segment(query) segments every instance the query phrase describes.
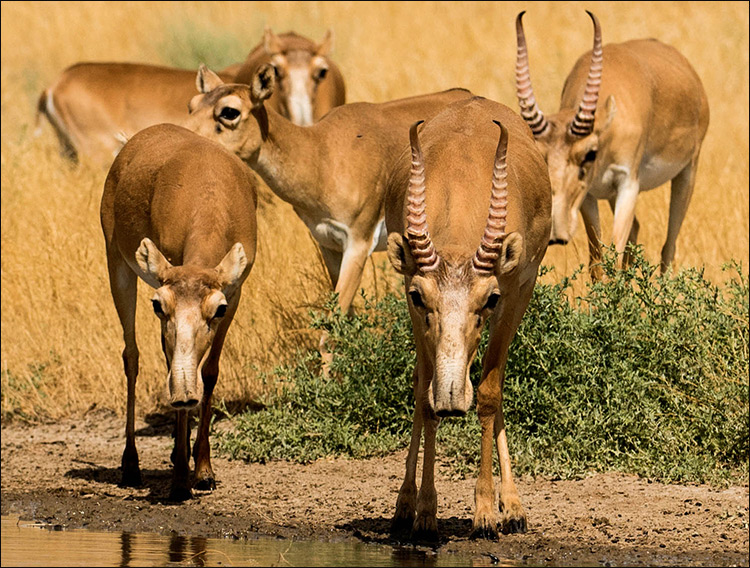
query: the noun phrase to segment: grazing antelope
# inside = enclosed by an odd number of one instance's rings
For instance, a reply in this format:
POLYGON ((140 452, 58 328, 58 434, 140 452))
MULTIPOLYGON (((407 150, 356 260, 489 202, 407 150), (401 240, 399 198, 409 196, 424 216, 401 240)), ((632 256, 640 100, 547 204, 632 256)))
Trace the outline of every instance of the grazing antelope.
MULTIPOLYGON (((195 71, 135 63, 77 63, 66 69, 53 85, 43 91, 37 105, 37 131, 40 131, 40 116, 45 116, 56 132, 63 154, 74 161, 84 156, 108 168, 126 140, 142 128, 161 123, 181 124, 187 116, 188 103, 195 94, 195 71)), ((307 125, 324 114, 333 107, 344 103, 345 89, 342 76, 338 68, 328 56, 332 40, 331 31, 320 45, 293 33, 276 36, 267 28, 262 43, 252 50, 243 64, 234 64, 218 73, 226 81, 234 81, 236 77, 252 77, 252 71, 262 64, 272 62, 283 77, 281 81, 285 87, 272 102, 277 110, 298 124, 307 125)))
POLYGON ((345 103, 346 96, 344 79, 340 70, 329 55, 333 48, 333 32, 329 29, 321 44, 316 44, 311 40, 293 32, 289 32, 276 36, 270 28, 266 26, 262 43, 252 51, 236 75, 234 82, 249 84, 261 65, 270 62, 275 70, 277 87, 271 97, 266 103, 295 124, 302 126, 308 126, 316 122, 330 110, 345 103))
POLYGON ((138 132, 120 151, 107 176, 101 206, 101 221, 106 243, 110 287, 125 339, 123 358, 127 384, 126 446, 122 458, 122 485, 134 486, 142 483, 134 435, 135 391, 139 354, 135 334, 135 317, 138 276, 156 290, 151 302, 155 313, 161 321, 161 341, 168 368, 167 383, 170 402, 178 414, 173 455, 174 468, 170 498, 181 501, 191 496, 189 477, 190 438, 188 411, 200 403, 201 416, 193 453, 195 464, 195 487, 202 489, 215 489, 215 479, 210 460, 209 435, 211 399, 219 370, 219 360, 224 340, 240 300, 241 288, 254 262, 256 250, 256 203, 257 179, 238 158, 212 142, 178 126, 164 123, 138 132))
MULTIPOLYGON (((37 133, 41 129, 40 120, 43 115, 52 126, 58 138, 62 154, 76 163, 84 156, 102 167, 109 167, 127 138, 146 127, 162 123, 178 124, 187 117, 188 103, 195 93, 195 71, 133 63, 107 63, 85 62, 68 67, 53 85, 43 91, 37 105, 37 133)), ((229 81, 235 76, 222 71, 220 75, 229 81)))
POLYGON ((273 66, 264 64, 255 74, 249 85, 224 83, 219 76, 201 65, 196 83, 203 92, 190 102, 191 114, 185 125, 200 134, 216 141, 235 153, 260 175, 273 192, 283 200, 289 202, 321 247, 322 255, 343 312, 348 312, 359 285, 367 258, 374 250, 385 250, 384 198, 387 173, 406 143, 409 124, 420 117, 431 118, 448 103, 471 96, 467 90, 457 89, 383 103, 353 103, 336 107, 321 120, 310 127, 299 127, 265 104, 274 91, 276 80, 273 66))
POLYGON ((612 238, 619 256, 618 263, 628 263, 629 259, 621 256, 628 242, 636 243, 639 225, 634 213, 639 192, 652 189, 671 180, 671 196, 667 237, 661 252, 661 273, 673 262, 676 240, 693 191, 700 148, 708 126, 709 112, 707 98, 699 77, 686 59, 677 50, 654 39, 633 40, 602 47, 601 29, 597 17, 587 11, 594 24, 594 49, 580 57, 565 82, 559 111, 547 118, 538 107, 532 88, 521 11, 516 18, 517 44, 516 87, 522 115, 531 128, 548 164, 553 193, 550 244, 565 244, 571 239, 576 226, 577 210, 581 212, 589 243, 591 276, 595 279, 601 278, 601 232, 597 200, 607 199, 614 215, 612 238))
POLYGON ((502 393, 508 348, 530 300, 540 264, 548 246, 550 226, 551 189, 545 162, 523 120, 506 106, 478 97, 454 103, 426 123, 418 136, 419 121, 410 128, 411 164, 405 152, 396 167, 387 188, 386 207, 389 261, 403 275, 416 346, 414 381, 415 410, 405 477, 399 493, 392 529, 395 534, 410 529, 413 538, 434 540, 437 536, 437 497, 434 480, 436 430, 442 418, 466 414, 474 398, 470 372, 484 324, 489 320, 490 338, 477 391, 477 408, 481 429, 481 460, 475 495, 474 535, 488 537, 498 536, 498 521, 503 532, 525 532, 526 516, 512 477, 502 405, 502 393), (492 471, 493 445, 498 449, 501 478, 498 506, 495 501, 492 471), (418 493, 415 478, 421 435, 424 428, 424 457, 421 486, 418 493))

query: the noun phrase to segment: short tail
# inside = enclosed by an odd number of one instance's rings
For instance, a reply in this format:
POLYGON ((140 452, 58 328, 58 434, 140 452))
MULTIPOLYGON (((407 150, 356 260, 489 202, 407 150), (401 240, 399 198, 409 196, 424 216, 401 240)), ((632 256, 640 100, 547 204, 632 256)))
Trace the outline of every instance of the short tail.
POLYGON ((74 162, 78 162, 78 153, 69 134, 60 121, 55 111, 52 91, 51 87, 42 92, 38 99, 33 136, 38 138, 42 133, 41 117, 44 116, 52 127, 56 134, 60 145, 60 151, 62 155, 74 162))
POLYGON ((34 136, 38 137, 42 134, 41 119, 42 115, 47 116, 47 101, 49 94, 46 88, 40 95, 38 100, 36 112, 35 121, 34 136))

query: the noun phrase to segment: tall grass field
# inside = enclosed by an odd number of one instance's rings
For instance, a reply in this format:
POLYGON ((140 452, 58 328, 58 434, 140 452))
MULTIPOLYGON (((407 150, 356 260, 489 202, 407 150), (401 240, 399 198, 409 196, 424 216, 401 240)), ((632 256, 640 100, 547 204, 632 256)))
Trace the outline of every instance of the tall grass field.
MULTIPOLYGON (((81 61, 131 61, 196 69, 203 62, 216 69, 242 60, 261 39, 266 24, 278 33, 292 30, 320 42, 329 28, 336 34, 333 55, 346 80, 348 102, 379 102, 461 86, 516 109, 514 74, 516 51, 514 21, 519 10, 528 11, 524 19, 536 100, 545 113, 556 112, 565 77, 580 54, 591 48, 593 35, 586 9, 593 11, 601 22, 605 44, 652 36, 678 48, 694 66, 708 93, 711 117, 698 168, 696 188, 677 243, 675 271, 697 269, 706 281, 721 287, 731 276, 721 267, 734 259, 746 286, 749 250, 748 201, 748 2, 38 2, 14 1, 1 3, 2 48, 1 229, 1 386, 3 419, 52 420, 97 406, 124 414, 126 393, 121 354, 124 343, 109 289, 99 207, 106 172, 85 163, 73 166, 59 155, 56 137, 48 123, 35 124, 38 95, 68 66, 81 61)), ((315 349, 321 331, 311 326, 310 311, 326 309, 330 284, 315 242, 291 208, 264 187, 260 199, 258 254, 224 350, 216 396, 217 404, 267 399, 286 379, 272 370, 288 363, 297 351, 315 349)), ((164 407, 166 370, 160 347, 158 322, 150 307, 151 290, 140 281, 136 326, 141 353, 137 411, 142 414, 164 407)), ((666 235, 670 191, 668 184, 640 196, 637 208, 645 262, 656 262, 666 235)), ((554 287, 588 261, 585 233, 581 225, 572 244, 549 248, 541 284, 554 287)), ((368 301, 377 302, 401 291, 401 280, 388 264, 385 253, 376 253, 368 263, 356 307, 365 314, 368 301)), ((610 238, 612 215, 605 204, 600 205, 605 241, 610 238)), ((566 289, 571 298, 586 291, 586 278, 582 275, 566 289)))

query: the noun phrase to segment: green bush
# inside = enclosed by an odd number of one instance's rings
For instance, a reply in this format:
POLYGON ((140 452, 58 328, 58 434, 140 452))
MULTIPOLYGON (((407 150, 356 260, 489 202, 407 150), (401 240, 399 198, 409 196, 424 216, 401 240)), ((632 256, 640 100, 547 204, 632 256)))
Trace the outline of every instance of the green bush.
MULTIPOLYGON (((705 280, 701 269, 690 269, 660 277, 636 247, 634 264, 628 270, 616 270, 611 250, 604 263, 606 281, 588 284, 585 295, 571 299, 570 287, 581 271, 557 284, 539 284, 510 349, 504 392, 504 408, 514 472, 567 478, 593 471, 620 470, 669 481, 719 482, 747 478, 749 453, 748 435, 748 280, 736 263, 724 268, 735 273, 720 287, 705 280)), ((235 416, 233 431, 218 436, 219 449, 232 457, 255 461, 282 459, 306 461, 333 454, 358 458, 391 452, 408 444, 413 406, 412 383, 414 349, 405 299, 390 295, 351 318, 340 315, 332 298, 329 315, 314 316, 312 325, 328 330, 333 347, 332 378, 321 377, 318 353, 299 354, 292 363, 275 371, 289 386, 262 411, 235 416)), ((438 432, 438 455, 454 477, 475 473, 479 457, 479 427, 474 412, 463 418, 444 420, 438 432)), ((471 373, 476 385, 481 373, 480 358, 488 342, 486 329, 471 373)))

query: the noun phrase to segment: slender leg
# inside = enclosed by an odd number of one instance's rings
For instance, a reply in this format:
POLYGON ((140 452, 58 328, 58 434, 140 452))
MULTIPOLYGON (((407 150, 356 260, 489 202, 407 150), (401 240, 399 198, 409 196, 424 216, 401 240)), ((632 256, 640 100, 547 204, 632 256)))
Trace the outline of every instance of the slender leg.
POLYGON ((216 490, 215 475, 211 466, 209 436, 212 411, 212 394, 218 379, 219 369, 219 361, 227 332, 235 314, 240 299, 241 289, 239 289, 230 303, 225 316, 218 329, 213 341, 210 352, 201 371, 204 384, 204 394, 201 403, 200 421, 193 451, 195 463, 195 488, 202 490, 216 490))
MULTIPOLYGON (((637 217, 634 216, 630 232, 628 237, 627 244, 634 245, 636 244, 640 226, 637 217)), ((626 268, 632 265, 633 258, 626 246, 626 251, 623 258, 623 267, 626 268)), ((613 214, 616 207, 615 199, 609 199, 608 201, 613 214)))
POLYGON ((601 236, 601 228, 599 216, 598 201, 594 196, 587 194, 582 203, 580 210, 584 224, 588 239, 589 253, 589 270, 590 276, 593 281, 600 281, 603 277, 603 272, 601 266, 602 259, 601 236))
POLYGON ((175 440, 174 464, 172 484, 169 499, 173 501, 184 501, 192 497, 192 493, 189 481, 189 459, 188 455, 189 451, 188 410, 182 409, 176 411, 177 433, 175 440))
MULTIPOLYGON (((335 283, 335 291, 339 293, 338 300, 342 313, 347 314, 351 312, 351 305, 362 278, 363 271, 367 258, 368 249, 360 243, 350 246, 341 257, 339 277, 335 283)), ((329 376, 329 366, 332 360, 332 355, 328 347, 328 334, 323 331, 319 344, 319 349, 322 359, 322 371, 324 376, 329 376)))
POLYGON ((320 248, 323 259, 332 284, 332 288, 335 289, 338 283, 343 254, 342 252, 326 248, 321 246, 320 248))
POLYGON ((519 326, 533 292, 535 281, 532 281, 519 290, 519 301, 514 305, 515 311, 514 316, 506 338, 504 334, 501 338, 500 395, 500 402, 495 420, 495 426, 496 446, 498 451, 501 479, 501 486, 499 491, 500 526, 503 533, 510 533, 527 532, 527 518, 512 476, 510 457, 508 449, 502 401, 502 391, 504 383, 505 366, 507 361, 509 345, 519 326))
POLYGON ((424 433, 424 453, 421 483, 417 500, 417 510, 412 532, 412 539, 422 541, 437 541, 438 537, 436 512, 437 514, 437 495, 434 482, 435 454, 435 446, 436 434, 440 419, 430 411, 426 398, 426 391, 417 403, 422 406, 422 413, 424 433))
POLYGON ((635 211, 636 203, 639 191, 639 183, 637 179, 626 179, 618 189, 614 210, 613 235, 613 240, 618 256, 618 266, 622 268, 624 261, 623 254, 630 236, 635 215, 635 211))
POLYGON ((360 285, 369 250, 369 241, 365 241, 353 243, 344 253, 341 263, 341 269, 339 279, 334 290, 339 293, 339 303, 343 313, 349 313, 353 300, 360 285))
MULTIPOLYGON (((324 247, 320 247, 321 253, 323 257, 326 268, 331 280, 334 291, 338 285, 341 268, 343 253, 339 251, 335 251, 324 247)), ((328 332, 324 330, 321 335, 319 342, 319 350, 322 360, 322 373, 326 378, 329 374, 329 367, 332 361, 332 354, 328 347, 328 332)))
POLYGON ((406 463, 406 471, 404 480, 399 491, 396 507, 396 512, 392 520, 391 529, 391 534, 397 536, 409 533, 413 526, 416 513, 417 492, 416 479, 416 470, 423 425, 422 410, 422 405, 417 402, 419 398, 418 389, 418 364, 414 367, 413 380, 415 403, 412 432, 406 463))
POLYGON ((126 441, 126 445, 122 457, 122 473, 121 486, 142 486, 142 478, 139 466, 139 460, 135 442, 135 431, 134 427, 135 411, 135 391, 136 381, 139 369, 139 354, 135 334, 135 320, 137 289, 137 277, 123 260, 115 247, 108 246, 107 255, 110 287, 116 309, 123 331, 125 346, 122 355, 127 382, 126 441))
POLYGON ((481 431, 480 469, 475 489, 475 514, 473 523, 472 538, 496 538, 498 534, 497 529, 497 509, 495 505, 494 484, 492 473, 494 430, 494 416, 496 412, 487 399, 495 399, 500 395, 489 392, 497 388, 490 389, 491 383, 497 382, 491 378, 479 385, 478 400, 482 400, 479 416, 481 431))
POLYGON ((662 275, 671 264, 674 258, 676 247, 676 240, 693 193, 698 153, 691 162, 671 181, 671 193, 667 236, 661 252, 661 259, 660 268, 662 275))
POLYGON ((493 445, 497 445, 501 474, 500 502, 499 507, 501 514, 500 522, 503 532, 524 532, 526 528, 526 515, 512 477, 502 409, 502 391, 509 346, 529 302, 534 285, 534 279, 521 289, 510 293, 504 298, 499 310, 493 315, 491 339, 483 363, 483 375, 478 388, 477 406, 480 423, 482 427, 480 470, 475 491, 476 509, 473 527, 473 537, 493 538, 497 537, 498 509, 495 503, 494 483, 492 473, 493 445))

